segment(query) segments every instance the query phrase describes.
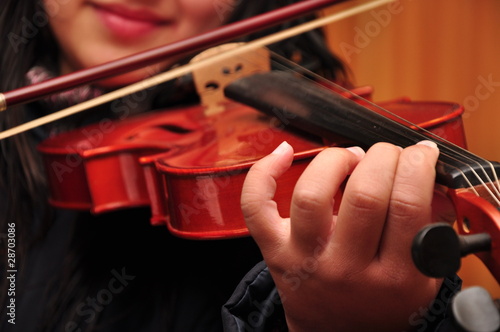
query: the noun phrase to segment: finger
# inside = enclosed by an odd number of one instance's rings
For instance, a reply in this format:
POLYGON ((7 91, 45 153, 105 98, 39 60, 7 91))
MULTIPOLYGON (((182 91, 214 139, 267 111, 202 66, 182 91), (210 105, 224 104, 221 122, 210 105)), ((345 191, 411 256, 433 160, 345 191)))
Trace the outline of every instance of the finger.
POLYGON ((378 143, 371 147, 353 172, 348 181, 343 195, 333 239, 335 250, 332 255, 346 266, 350 264, 361 269, 372 261, 377 254, 385 221, 391 195, 393 183, 399 156, 401 152, 401 148, 385 143, 378 143))
POLYGON ((330 148, 324 150, 314 158, 302 174, 295 187, 292 199, 290 215, 291 223, 291 240, 300 247, 307 250, 314 250, 320 239, 325 240, 330 236, 333 229, 333 209, 334 197, 344 180, 351 172, 364 155, 364 151, 360 148, 351 148, 347 149, 335 148, 330 148))
POLYGON ((261 248, 261 250, 267 248, 270 244, 277 245, 289 230, 288 226, 283 221, 278 212, 276 204, 273 198, 276 191, 276 181, 291 165, 293 158, 293 149, 288 143, 284 142, 269 155, 256 162, 250 169, 245 179, 242 190, 241 201, 241 208, 249 231, 261 248))
POLYGON ((380 258, 388 261, 396 266, 411 263, 411 244, 415 235, 425 225, 431 221, 432 205, 435 183, 435 167, 439 152, 435 143, 428 141, 406 148, 401 154, 395 178, 390 207, 381 245, 380 258))

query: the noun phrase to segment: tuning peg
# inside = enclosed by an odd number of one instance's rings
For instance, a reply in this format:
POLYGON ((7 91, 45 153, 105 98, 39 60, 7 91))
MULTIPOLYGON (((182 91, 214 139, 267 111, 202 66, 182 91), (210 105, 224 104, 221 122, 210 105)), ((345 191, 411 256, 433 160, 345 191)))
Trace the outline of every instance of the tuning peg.
POLYGON ((472 253, 483 251, 489 251, 491 248, 491 238, 489 234, 484 234, 458 235, 452 227, 446 223, 436 223, 423 227, 415 237, 412 246, 412 254, 413 260, 418 269, 424 274, 431 277, 440 278, 453 275, 459 270, 461 263, 461 257, 465 256, 472 253))
POLYGON ((451 308, 454 322, 457 328, 462 332, 496 332, 500 330, 500 313, 499 309, 490 295, 484 288, 476 286, 466 289, 456 294, 453 298, 451 308))

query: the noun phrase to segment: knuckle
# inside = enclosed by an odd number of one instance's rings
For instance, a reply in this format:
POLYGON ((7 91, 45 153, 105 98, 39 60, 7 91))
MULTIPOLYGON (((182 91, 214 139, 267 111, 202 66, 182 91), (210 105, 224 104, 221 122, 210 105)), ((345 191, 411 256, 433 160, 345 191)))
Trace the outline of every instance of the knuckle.
POLYGON ((241 209, 245 219, 250 219, 258 215, 261 210, 263 205, 262 202, 262 198, 259 194, 247 192, 248 193, 243 193, 241 197, 241 209))
POLYGON ((293 204, 298 210, 303 211, 312 211, 316 209, 320 208, 326 204, 324 197, 320 192, 309 189, 296 189, 296 190, 293 196, 293 204))
POLYGON ((350 189, 349 195, 347 197, 348 202, 353 208, 363 210, 377 210, 386 207, 387 203, 380 194, 377 190, 370 189, 370 187, 355 187, 350 189))
POLYGON ((399 190, 397 191, 393 191, 393 196, 391 200, 390 208, 390 212, 391 216, 401 218, 406 218, 416 216, 422 213, 425 207, 422 203, 423 198, 416 195, 409 195, 406 193, 411 192, 412 189, 415 190, 416 188, 410 188, 409 191, 403 191, 399 190))
POLYGON ((387 209, 388 204, 389 205, 388 201, 385 200, 378 196, 365 192, 356 192, 346 198, 347 202, 346 202, 348 206, 352 209, 364 214, 369 213, 373 213, 387 209))

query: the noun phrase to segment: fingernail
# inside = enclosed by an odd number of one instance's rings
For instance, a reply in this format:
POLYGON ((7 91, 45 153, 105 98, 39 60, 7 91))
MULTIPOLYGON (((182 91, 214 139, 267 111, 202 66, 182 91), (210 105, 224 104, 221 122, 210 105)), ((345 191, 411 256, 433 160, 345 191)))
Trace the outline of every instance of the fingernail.
POLYGON ((438 148, 437 144, 435 142, 428 140, 423 140, 425 141, 421 141, 416 144, 419 145, 423 145, 428 146, 432 148, 438 148))
POLYGON ((359 157, 363 157, 365 154, 365 152, 361 147, 355 146, 351 147, 345 148, 350 151, 359 157))
POLYGON ((292 146, 285 141, 284 141, 270 154, 282 154, 292 146))

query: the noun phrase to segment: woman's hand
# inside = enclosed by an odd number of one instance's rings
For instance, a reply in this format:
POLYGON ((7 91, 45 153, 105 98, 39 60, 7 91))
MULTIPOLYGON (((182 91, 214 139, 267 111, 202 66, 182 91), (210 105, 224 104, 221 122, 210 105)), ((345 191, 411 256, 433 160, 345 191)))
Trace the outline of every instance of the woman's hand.
POLYGON ((242 208, 249 229, 259 246, 275 282, 284 306, 290 331, 402 331, 411 327, 411 321, 425 310, 437 294, 441 281, 424 277, 413 265, 410 248, 413 238, 420 228, 430 222, 436 163, 439 152, 434 143, 422 142, 404 149, 385 143, 376 144, 365 153, 359 148, 329 148, 319 153, 306 169, 296 184, 291 205, 290 218, 280 218, 273 197, 276 187, 276 179, 289 168, 293 157, 293 149, 285 142, 271 154, 255 164, 247 175, 242 194, 242 208), (341 188, 346 184, 337 214, 333 213, 334 198, 341 188))

